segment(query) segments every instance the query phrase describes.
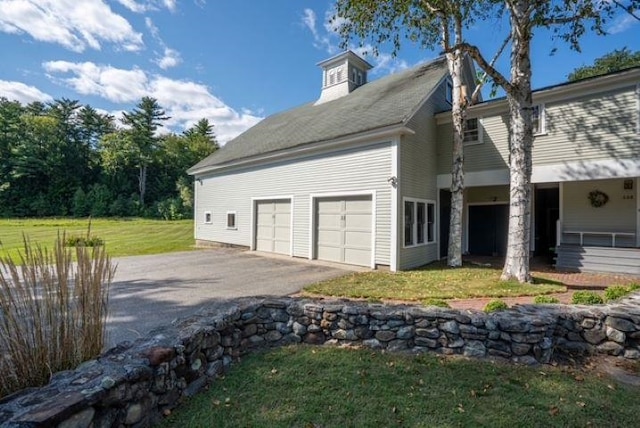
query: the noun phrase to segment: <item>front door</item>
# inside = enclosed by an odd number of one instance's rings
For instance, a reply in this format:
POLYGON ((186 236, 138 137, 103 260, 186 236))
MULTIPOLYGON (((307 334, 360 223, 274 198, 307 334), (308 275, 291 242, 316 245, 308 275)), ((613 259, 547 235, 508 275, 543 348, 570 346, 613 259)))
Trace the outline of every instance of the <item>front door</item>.
POLYGON ((506 254, 508 227, 509 206, 506 204, 498 204, 494 205, 470 205, 468 208, 469 218, 468 222, 469 228, 469 253, 473 255, 498 256, 503 256, 506 254))

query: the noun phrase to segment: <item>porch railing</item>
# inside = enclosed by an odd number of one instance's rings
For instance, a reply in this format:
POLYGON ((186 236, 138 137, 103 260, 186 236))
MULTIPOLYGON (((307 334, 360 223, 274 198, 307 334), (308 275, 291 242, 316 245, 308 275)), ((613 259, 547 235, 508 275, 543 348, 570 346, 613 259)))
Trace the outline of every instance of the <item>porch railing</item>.
POLYGON ((598 231, 576 230, 563 230, 559 219, 556 224, 556 242, 560 245, 563 241, 563 235, 577 235, 579 238, 579 245, 584 246, 585 236, 604 237, 610 237, 611 247, 616 247, 616 241, 618 237, 632 238, 632 241, 636 236, 636 234, 632 232, 610 232, 598 231))

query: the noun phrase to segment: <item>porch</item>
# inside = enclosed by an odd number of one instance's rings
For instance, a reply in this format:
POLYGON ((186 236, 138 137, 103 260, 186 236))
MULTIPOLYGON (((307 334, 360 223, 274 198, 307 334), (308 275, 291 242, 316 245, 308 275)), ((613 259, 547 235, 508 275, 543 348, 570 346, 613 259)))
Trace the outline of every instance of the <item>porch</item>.
POLYGON ((608 247, 562 244, 556 248, 556 269, 561 270, 580 272, 603 272, 632 275, 640 275, 640 248, 632 248, 608 247))

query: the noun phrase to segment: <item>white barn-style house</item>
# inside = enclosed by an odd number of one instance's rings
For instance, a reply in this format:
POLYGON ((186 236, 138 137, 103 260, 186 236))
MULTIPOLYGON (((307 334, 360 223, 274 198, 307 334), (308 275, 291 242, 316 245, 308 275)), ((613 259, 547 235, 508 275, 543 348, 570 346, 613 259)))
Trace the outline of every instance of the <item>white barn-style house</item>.
MULTIPOLYGON (((370 82, 367 74, 372 66, 349 50, 321 63, 322 88, 319 100, 264 119, 189 170, 195 178, 195 239, 200 243, 220 243, 296 257, 372 267, 387 267, 393 271, 414 268, 446 256, 452 136, 450 110, 451 85, 443 58, 370 82)), ((534 91, 535 138, 533 154, 532 249, 536 255, 558 251, 558 266, 568 269, 640 273, 640 67, 534 91)), ((508 213, 508 109, 505 99, 481 102, 469 109, 465 140, 465 195, 463 249, 472 255, 503 255, 505 250, 508 213)), ((469 94, 473 91, 475 70, 467 59, 463 78, 469 94)))

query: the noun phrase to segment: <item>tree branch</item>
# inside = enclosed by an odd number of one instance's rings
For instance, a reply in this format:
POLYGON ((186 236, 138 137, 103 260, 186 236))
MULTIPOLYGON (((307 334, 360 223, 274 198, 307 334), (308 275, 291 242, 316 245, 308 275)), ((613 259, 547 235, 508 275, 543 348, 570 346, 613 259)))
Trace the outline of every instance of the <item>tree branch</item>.
MULTIPOLYGON (((471 96, 470 105, 477 103, 478 97, 488 75, 487 71, 485 71, 481 78, 479 82, 471 96)), ((505 39, 500 47, 491 61, 489 65, 494 68, 495 63, 501 55, 511 38, 510 33, 505 39)))
POLYGON ((480 67, 488 75, 509 94, 513 91, 513 87, 509 81, 497 70, 489 63, 485 60, 477 46, 471 45, 465 42, 453 46, 450 50, 459 49, 469 54, 476 62, 480 67))

